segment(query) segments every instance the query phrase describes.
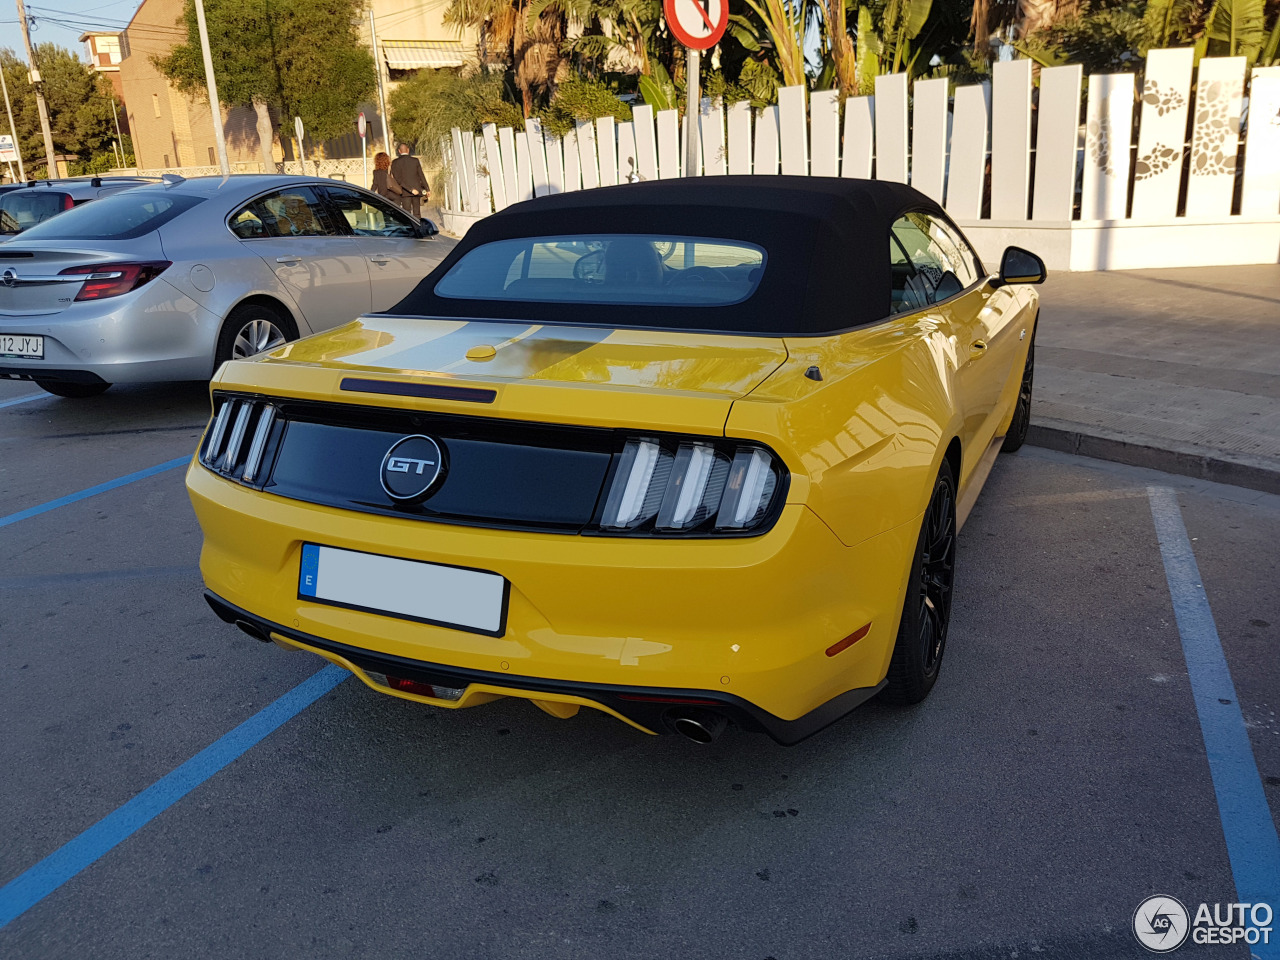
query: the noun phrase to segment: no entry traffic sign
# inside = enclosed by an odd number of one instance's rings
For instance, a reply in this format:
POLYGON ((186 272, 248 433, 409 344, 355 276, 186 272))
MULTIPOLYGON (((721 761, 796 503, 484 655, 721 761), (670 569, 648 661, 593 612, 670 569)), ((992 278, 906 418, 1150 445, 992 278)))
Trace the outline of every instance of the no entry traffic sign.
POLYGON ((664 0, 664 13, 673 34, 685 46, 693 50, 704 50, 715 46, 721 39, 726 29, 728 16, 728 0, 664 0))

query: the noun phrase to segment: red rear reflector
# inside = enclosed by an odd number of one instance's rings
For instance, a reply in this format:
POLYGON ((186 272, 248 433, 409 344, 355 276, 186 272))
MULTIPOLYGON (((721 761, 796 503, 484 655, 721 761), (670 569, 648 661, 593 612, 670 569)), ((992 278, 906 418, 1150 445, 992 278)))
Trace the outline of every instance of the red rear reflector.
POLYGON ((172 264, 168 261, 151 261, 96 264, 66 268, 59 275, 86 275, 86 280, 74 299, 78 301, 98 300, 121 295, 142 286, 159 275, 172 264))
POLYGON ((873 624, 869 623, 850 635, 834 644, 826 650, 827 657, 833 657, 842 652, 867 635, 872 625, 873 624))
POLYGON ((73 208, 75 204, 70 194, 63 194, 63 210, 69 210, 73 208))
POLYGON ((619 694, 619 699, 638 702, 666 703, 717 706, 722 704, 718 701, 703 699, 679 697, 630 694, 619 694))
POLYGON ((429 684, 409 679, 387 675, 388 685, 393 689, 434 698, 437 696, 434 687, 429 684))

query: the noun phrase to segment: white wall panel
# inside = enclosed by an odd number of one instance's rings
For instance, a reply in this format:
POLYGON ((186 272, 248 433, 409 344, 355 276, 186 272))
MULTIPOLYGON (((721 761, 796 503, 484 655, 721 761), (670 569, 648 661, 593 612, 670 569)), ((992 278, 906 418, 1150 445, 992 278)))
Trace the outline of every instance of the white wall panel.
POLYGON ((1189 48, 1150 50, 1146 63, 1140 111, 1140 123, 1137 155, 1134 172, 1132 216, 1135 220, 1167 219, 1176 216, 1180 192, 1191 87, 1194 51, 1189 48))
POLYGON ((876 156, 875 179, 907 183, 908 94, 906 74, 879 75, 875 79, 875 126, 876 156))
POLYGON ((579 168, 583 189, 598 187, 600 183, 599 169, 596 154, 596 145, 595 126, 589 121, 576 121, 575 125, 579 158, 579 168))
POLYGON ((840 107, 838 90, 814 91, 810 97, 810 172, 811 176, 834 177, 839 176, 840 107))
POLYGON ((911 157, 910 162, 910 182, 913 187, 941 204, 943 198, 946 163, 948 116, 948 79, 941 78, 930 80, 916 80, 913 90, 911 157))
POLYGON ((1089 85, 1081 200, 1081 220, 1118 220, 1125 219, 1130 167, 1130 151, 1134 97, 1134 74, 1099 74, 1091 76, 1089 85))
POLYGON ((518 161, 513 128, 505 127, 498 130, 499 140, 499 148, 502 155, 503 183, 508 204, 513 204, 521 200, 521 192, 519 182, 519 174, 518 161))
POLYGON ((1238 150, 1238 135, 1242 106, 1245 57, 1206 57, 1199 62, 1189 182, 1187 187, 1186 216, 1191 217, 1224 217, 1230 215, 1238 150))
POLYGON ((616 185, 618 181, 618 162, 615 120, 611 115, 596 119, 596 145, 599 167, 599 185, 616 185))
POLYGON ((756 174, 775 175, 779 173, 779 150, 780 146, 779 113, 777 106, 768 106, 759 112, 756 117, 753 171, 756 174))
POLYGON ((495 210, 501 210, 508 206, 504 175, 496 125, 492 124, 483 124, 481 134, 484 144, 484 168, 488 175, 492 200, 495 210))
POLYGON ((541 123, 535 118, 526 120, 526 132, 530 149, 532 183, 535 196, 546 196, 551 192, 548 176, 548 170, 546 146, 541 123))
POLYGON ((517 193, 515 198, 521 201, 534 198, 533 173, 533 161, 531 147, 527 130, 522 129, 515 132, 516 180, 517 193))
POLYGON ((633 108, 633 117, 637 162, 637 171, 641 180, 658 180, 657 142, 655 136, 653 108, 648 105, 633 108))
POLYGON ((618 164, 617 179, 619 183, 637 182, 639 179, 633 122, 622 122, 617 125, 617 144, 618 164))
POLYGON ((989 114, 988 103, 988 91, 985 85, 970 85, 956 88, 951 134, 949 171, 945 206, 949 214, 956 219, 976 220, 980 217, 983 205, 987 152, 989 114))
POLYGON ((1241 213, 1246 216, 1276 216, 1280 211, 1280 67, 1254 68, 1251 80, 1241 213))
POLYGON ((702 99, 699 118, 704 168, 704 175, 722 175, 726 173, 727 161, 725 143, 724 111, 721 100, 702 99))
POLYGON ((1077 165, 1082 68, 1079 64, 1041 70, 1036 132, 1036 155, 1032 219, 1040 221, 1070 221, 1073 215, 1077 165))
POLYGON ((993 70, 993 90, 991 108, 991 219, 996 220, 1026 220, 1028 211, 1031 118, 1030 114, 1031 96, 1032 61, 1027 59, 995 63, 993 70))
POLYGON ((659 175, 661 179, 676 178, 680 176, 681 163, 679 121, 678 113, 675 109, 657 112, 658 158, 659 175))
POLYGON ((563 160, 563 190, 567 192, 582 189, 582 180, 580 154, 577 129, 569 129, 562 140, 563 160))
POLYGON ((565 192, 564 156, 563 145, 560 139, 544 132, 544 142, 548 173, 548 194, 555 194, 565 192))
POLYGON ((869 96, 849 97, 845 104, 841 175, 850 178, 870 179, 872 175, 874 151, 874 98, 869 96))
POLYGON ((782 174, 808 176, 808 159, 807 155, 808 133, 805 98, 805 86, 782 87, 778 91, 779 100, 778 104, 781 164, 782 174))
POLYGON ((476 173, 477 197, 477 212, 485 215, 497 209, 494 197, 494 178, 490 173, 487 143, 483 135, 474 136, 474 153, 476 173))
POLYGON ((727 116, 728 136, 728 174, 750 174, 752 170, 752 126, 751 122, 752 110, 750 103, 744 100, 730 105, 727 116))

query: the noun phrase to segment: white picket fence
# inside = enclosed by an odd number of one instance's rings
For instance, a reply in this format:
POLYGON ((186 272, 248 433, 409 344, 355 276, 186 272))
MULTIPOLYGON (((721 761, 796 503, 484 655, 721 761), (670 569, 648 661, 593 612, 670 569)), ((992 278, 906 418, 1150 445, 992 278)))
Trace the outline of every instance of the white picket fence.
POLYGON ((699 169, 686 172, 677 112, 637 107, 632 122, 581 122, 561 140, 528 119, 523 131, 486 125, 478 136, 455 129, 445 148, 450 177, 442 198, 446 229, 461 234, 478 218, 534 196, 620 183, 695 175, 739 174, 868 177, 907 182, 941 203, 989 258, 1011 242, 1038 251, 1051 268, 1076 270, 1280 262, 1280 67, 1254 69, 1247 80, 1243 57, 1203 58, 1196 71, 1190 48, 1151 51, 1139 95, 1134 74, 1093 75, 1087 84, 1086 123, 1079 122, 1084 79, 1080 65, 1042 69, 1035 92, 1030 60, 996 63, 991 84, 958 87, 951 96, 946 79, 919 80, 910 88, 905 74, 878 76, 874 97, 850 97, 841 107, 836 92, 781 88, 777 104, 763 110, 702 100, 698 119, 699 169), (1132 138, 1135 102, 1140 108, 1137 139, 1132 138), (1240 170, 1239 213, 1232 213, 1240 170))

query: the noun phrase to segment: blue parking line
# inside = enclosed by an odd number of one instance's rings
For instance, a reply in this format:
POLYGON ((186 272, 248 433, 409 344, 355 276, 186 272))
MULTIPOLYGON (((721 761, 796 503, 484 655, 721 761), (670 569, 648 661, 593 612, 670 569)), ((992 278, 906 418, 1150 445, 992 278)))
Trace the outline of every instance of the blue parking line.
MULTIPOLYGON (((1151 509, 1199 719, 1239 903, 1267 903, 1280 913, 1280 841, 1263 788, 1228 666, 1174 491, 1168 487, 1147 487, 1151 509)), ((1273 936, 1271 944, 1251 945, 1255 958, 1280 958, 1280 943, 1273 936)))
POLYGON ((0 889, 0 929, 5 926, 99 859, 171 806, 350 676, 348 671, 334 665, 328 665, 260 711, 0 889))
POLYGON ((44 393, 26 395, 6 400, 0 402, 0 408, 4 408, 29 402, 39 399, 45 399, 51 395, 44 393))
POLYGON ((0 518, 0 528, 120 487, 188 464, 192 458, 189 454, 149 468, 112 480, 64 497, 0 518))

